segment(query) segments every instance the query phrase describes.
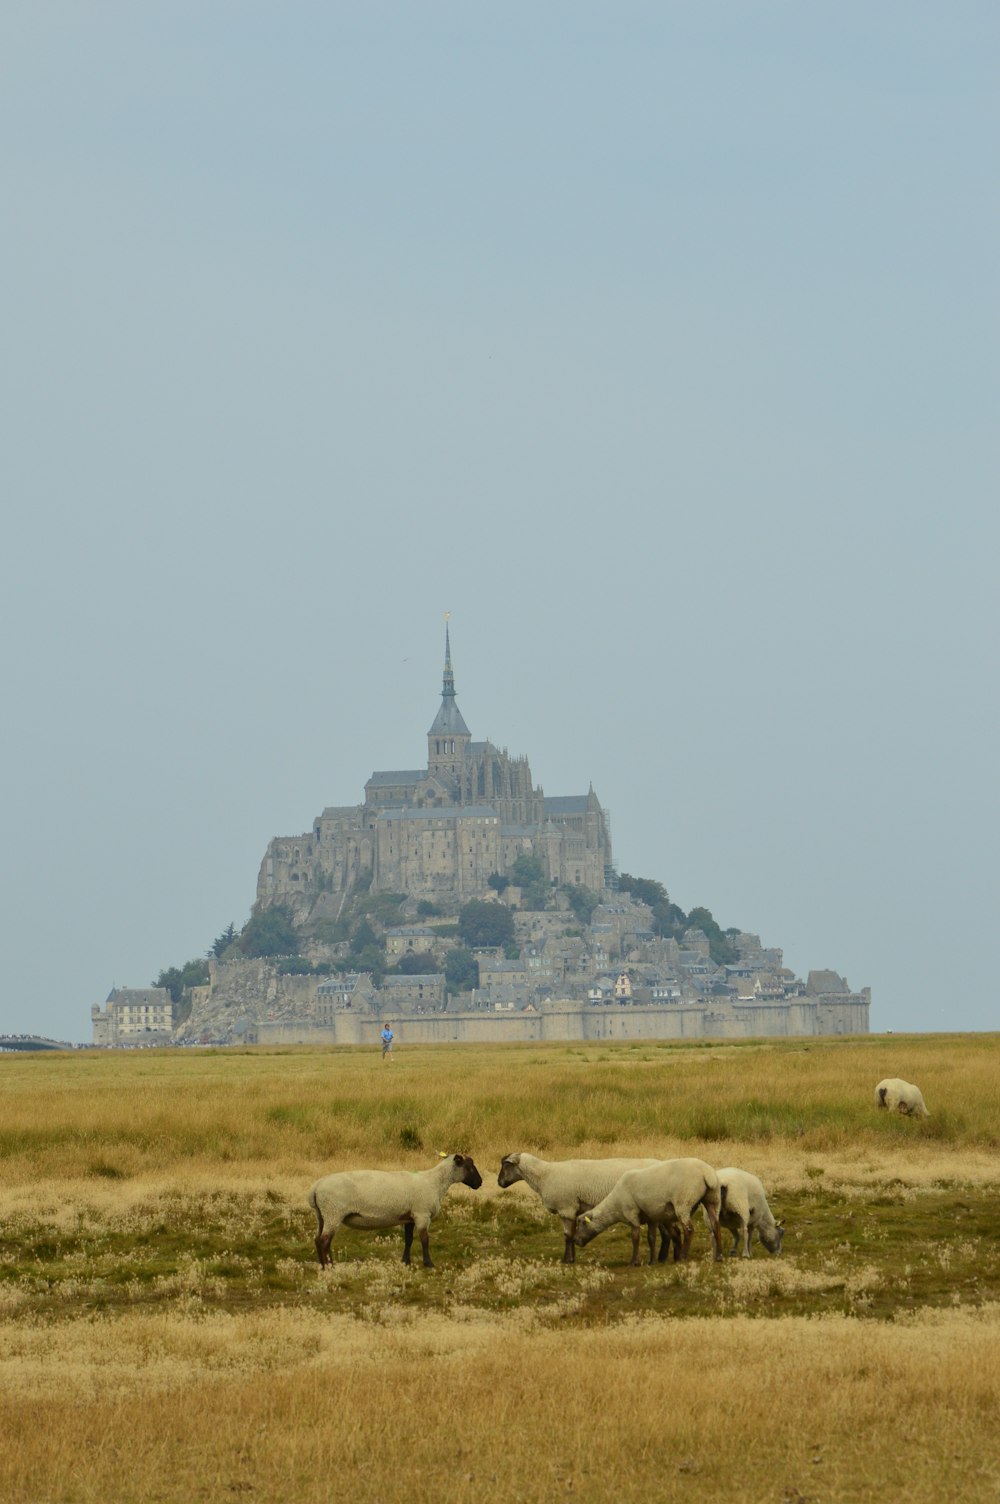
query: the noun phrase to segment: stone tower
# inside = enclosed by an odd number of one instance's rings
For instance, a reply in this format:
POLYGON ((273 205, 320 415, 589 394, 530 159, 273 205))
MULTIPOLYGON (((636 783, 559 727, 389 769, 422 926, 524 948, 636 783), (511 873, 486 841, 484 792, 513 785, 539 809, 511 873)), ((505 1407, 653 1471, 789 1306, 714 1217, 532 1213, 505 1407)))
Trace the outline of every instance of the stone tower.
POLYGON ((457 791, 471 738, 471 734, 457 705, 450 650, 450 634, 446 614, 446 646, 441 705, 428 733, 428 775, 436 778, 452 791, 457 791))

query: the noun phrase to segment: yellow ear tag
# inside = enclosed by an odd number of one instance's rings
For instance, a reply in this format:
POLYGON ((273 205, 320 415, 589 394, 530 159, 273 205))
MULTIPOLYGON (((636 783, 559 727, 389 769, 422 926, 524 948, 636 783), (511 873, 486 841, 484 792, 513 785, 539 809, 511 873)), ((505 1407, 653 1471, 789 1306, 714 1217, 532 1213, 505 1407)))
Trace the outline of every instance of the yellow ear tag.
POLYGON ((443 1159, 448 1157, 446 1151, 438 1151, 438 1157, 443 1159))

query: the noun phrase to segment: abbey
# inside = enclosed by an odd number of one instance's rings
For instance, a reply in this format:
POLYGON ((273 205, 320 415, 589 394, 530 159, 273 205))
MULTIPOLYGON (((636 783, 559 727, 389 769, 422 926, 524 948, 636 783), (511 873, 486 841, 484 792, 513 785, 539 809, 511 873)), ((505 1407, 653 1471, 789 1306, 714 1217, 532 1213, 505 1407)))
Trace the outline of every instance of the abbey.
POLYGON ((257 904, 264 907, 276 902, 314 906, 319 895, 329 895, 327 905, 334 913, 352 887, 370 884, 373 891, 397 892, 451 907, 490 893, 489 877, 509 871, 519 854, 537 857, 549 882, 602 890, 613 865, 608 820, 592 787, 584 794, 548 797, 533 782, 528 760, 472 738, 456 700, 449 631, 446 624, 442 701, 427 735, 426 769, 374 772, 365 785, 363 805, 327 808, 303 836, 273 838, 268 847, 258 877, 257 904))

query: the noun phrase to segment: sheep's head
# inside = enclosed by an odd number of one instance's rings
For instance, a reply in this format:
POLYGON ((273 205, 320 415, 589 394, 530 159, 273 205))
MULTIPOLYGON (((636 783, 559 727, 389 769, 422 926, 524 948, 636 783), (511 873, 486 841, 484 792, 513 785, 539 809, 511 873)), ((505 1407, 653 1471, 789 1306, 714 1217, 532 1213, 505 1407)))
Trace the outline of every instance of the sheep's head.
POLYGON ((759 1238, 764 1247, 772 1254, 780 1254, 785 1229, 783 1224, 779 1222, 770 1228, 758 1227, 759 1238))
POLYGON ((501 1188, 505 1188, 523 1179, 519 1168, 520 1154, 514 1153, 503 1156, 498 1177, 498 1184, 501 1188))
POLYGON ((599 1229, 595 1227, 589 1214, 585 1214, 577 1219, 574 1245, 581 1247, 586 1246, 598 1233, 599 1229))
POLYGON ((470 1155, 454 1154, 453 1159, 457 1173, 456 1177, 458 1181, 474 1189, 480 1188, 482 1184, 482 1177, 470 1155))

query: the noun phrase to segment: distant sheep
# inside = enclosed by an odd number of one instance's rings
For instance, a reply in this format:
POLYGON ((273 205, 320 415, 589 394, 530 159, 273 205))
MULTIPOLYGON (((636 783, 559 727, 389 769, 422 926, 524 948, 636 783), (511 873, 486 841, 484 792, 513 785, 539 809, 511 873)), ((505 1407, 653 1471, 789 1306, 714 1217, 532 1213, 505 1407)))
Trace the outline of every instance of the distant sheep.
POLYGON ((481 1186, 482 1178, 470 1156, 455 1154, 444 1156, 433 1168, 418 1172, 365 1170, 334 1173, 319 1179, 310 1190, 308 1200, 319 1220, 315 1244, 321 1267, 326 1267, 332 1238, 340 1226, 362 1229, 381 1229, 402 1223, 404 1233, 403 1263, 409 1265, 414 1230, 420 1238, 424 1267, 433 1268, 429 1253, 428 1229, 451 1185, 464 1184, 475 1190, 481 1186))
POLYGON ((729 1254, 736 1256, 742 1243, 742 1257, 750 1258, 751 1235, 755 1231, 764 1247, 773 1254, 780 1253, 784 1230, 783 1225, 775 1220, 770 1210, 762 1182, 754 1174, 732 1167, 718 1170, 721 1200, 719 1218, 720 1224, 733 1234, 733 1246, 729 1254))
POLYGON ((918 1087, 899 1078, 887 1078, 879 1083, 876 1089, 875 1098, 877 1107, 898 1112, 903 1115, 926 1117, 930 1116, 918 1087))
MULTIPOLYGON (((548 1211, 560 1217, 564 1233, 563 1263, 575 1262, 575 1237, 579 1215, 601 1202, 626 1171, 654 1166, 662 1162, 654 1159, 619 1158, 548 1161, 526 1152, 506 1154, 501 1162, 497 1183, 502 1189, 522 1180, 534 1191, 548 1211)), ((655 1228, 650 1230, 650 1240, 655 1239, 655 1228)))
POLYGON ((693 1233, 692 1215, 698 1206, 703 1206, 711 1228, 717 1262, 722 1258, 721 1234, 718 1215, 721 1202, 719 1179, 715 1169, 697 1158, 682 1158, 660 1162, 652 1167, 627 1171, 607 1196, 578 1222, 575 1245, 583 1247, 613 1223, 624 1221, 632 1228, 632 1264, 637 1266, 641 1225, 649 1224, 670 1230, 673 1238, 680 1234, 675 1246, 682 1258, 687 1258, 693 1233))

